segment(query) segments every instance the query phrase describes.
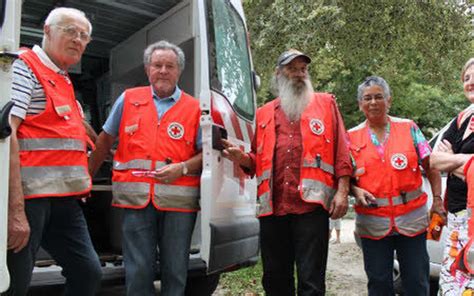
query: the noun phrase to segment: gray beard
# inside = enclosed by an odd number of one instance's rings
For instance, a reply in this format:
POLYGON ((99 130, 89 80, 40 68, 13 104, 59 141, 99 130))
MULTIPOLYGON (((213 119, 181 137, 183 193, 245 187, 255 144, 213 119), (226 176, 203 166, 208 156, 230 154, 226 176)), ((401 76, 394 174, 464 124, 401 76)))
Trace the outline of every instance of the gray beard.
POLYGON ((309 78, 308 78, 303 81, 293 81, 288 79, 283 75, 279 75, 277 78, 278 93, 281 100, 281 105, 282 109, 287 116, 291 120, 299 120, 301 117, 301 115, 307 106, 312 96, 314 91, 309 78))

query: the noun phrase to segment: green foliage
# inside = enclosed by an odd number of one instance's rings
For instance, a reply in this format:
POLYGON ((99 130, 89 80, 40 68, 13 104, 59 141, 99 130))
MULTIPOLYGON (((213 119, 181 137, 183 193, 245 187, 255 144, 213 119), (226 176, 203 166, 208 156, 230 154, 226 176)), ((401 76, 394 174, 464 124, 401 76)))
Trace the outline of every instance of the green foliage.
POLYGON ((262 87, 258 94, 260 103, 271 98, 269 90, 269 81, 274 72, 276 59, 281 52, 289 48, 298 48, 313 57, 310 72, 315 90, 332 92, 336 95, 347 127, 352 127, 364 118, 358 108, 356 98, 357 87, 368 75, 379 75, 387 80, 393 91, 392 115, 414 119, 426 133, 439 128, 466 105, 459 76, 460 70, 469 57, 473 56, 474 48, 471 33, 470 17, 465 14, 466 7, 458 5, 453 1, 350 0, 313 0, 309 1, 267 0, 246 0, 244 4, 250 33, 253 58, 256 70, 262 76, 262 87))

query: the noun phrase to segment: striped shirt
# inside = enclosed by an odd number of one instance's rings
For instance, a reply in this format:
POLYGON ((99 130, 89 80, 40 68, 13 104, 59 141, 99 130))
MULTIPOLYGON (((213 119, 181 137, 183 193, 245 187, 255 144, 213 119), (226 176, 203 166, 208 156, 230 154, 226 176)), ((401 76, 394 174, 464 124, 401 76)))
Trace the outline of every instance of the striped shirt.
MULTIPOLYGON (((28 116, 39 114, 44 111, 46 106, 46 98, 44 90, 33 71, 29 68, 23 60, 17 59, 13 64, 13 69, 11 95, 11 99, 15 104, 10 113, 24 120, 28 116)), ((33 50, 37 55, 42 63, 55 72, 63 75, 66 80, 71 83, 67 73, 56 66, 42 49, 41 47, 34 45, 33 50)), ((76 101, 82 116, 83 118, 83 113, 82 108, 78 101, 76 101)))

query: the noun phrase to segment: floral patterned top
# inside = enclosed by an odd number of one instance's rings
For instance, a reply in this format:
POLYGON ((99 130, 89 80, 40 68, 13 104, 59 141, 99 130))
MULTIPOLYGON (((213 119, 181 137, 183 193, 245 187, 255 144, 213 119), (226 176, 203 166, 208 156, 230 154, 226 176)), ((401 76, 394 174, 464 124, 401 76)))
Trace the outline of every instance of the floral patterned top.
MULTIPOLYGON (((411 130, 411 134, 415 148, 417 152, 420 165, 424 158, 430 155, 432 150, 428 142, 417 125, 413 121, 412 123, 411 130)), ((386 126, 385 134, 384 138, 382 142, 379 141, 375 133, 369 128, 368 129, 369 135, 373 144, 375 145, 378 153, 381 157, 383 157, 386 144, 390 134, 390 127, 391 125, 389 120, 386 126)))

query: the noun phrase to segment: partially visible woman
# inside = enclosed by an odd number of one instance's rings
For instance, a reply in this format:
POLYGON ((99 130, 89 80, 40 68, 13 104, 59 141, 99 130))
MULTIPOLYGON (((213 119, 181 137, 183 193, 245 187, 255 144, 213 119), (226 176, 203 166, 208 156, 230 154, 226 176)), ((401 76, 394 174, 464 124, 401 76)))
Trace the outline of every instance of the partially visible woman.
POLYGON ((467 196, 467 187, 463 175, 463 166, 470 158, 474 152, 474 120, 473 116, 474 110, 474 70, 474 58, 470 58, 464 66, 461 75, 464 87, 464 93, 466 97, 471 103, 469 107, 463 111, 454 119, 446 132, 444 133, 442 141, 435 147, 431 159, 431 166, 437 169, 448 173, 446 197, 448 214, 447 223, 447 228, 448 234, 445 243, 443 259, 443 264, 440 275, 440 295, 461 295, 465 290, 474 288, 474 282, 468 274, 460 270, 456 271, 454 277, 450 271, 452 264, 459 252, 465 245, 468 239, 467 230, 468 216, 468 212, 466 208, 467 196))
POLYGON ((426 231, 428 224, 427 194, 422 190, 422 177, 420 165, 424 167, 432 189, 434 198, 432 210, 444 215, 440 194, 441 190, 440 173, 429 166, 431 148, 420 130, 412 120, 394 117, 388 115, 392 100, 389 85, 382 77, 370 76, 358 88, 359 109, 365 114, 366 120, 349 131, 351 152, 356 164, 355 176, 352 191, 358 202, 355 206, 356 216, 356 231, 361 238, 365 269, 368 279, 368 295, 394 295, 393 282, 393 268, 394 250, 399 261, 404 295, 429 295, 429 258, 426 247, 426 231))

